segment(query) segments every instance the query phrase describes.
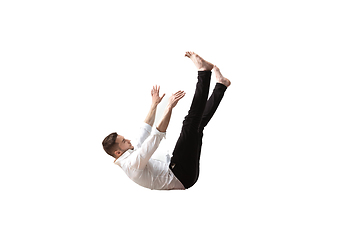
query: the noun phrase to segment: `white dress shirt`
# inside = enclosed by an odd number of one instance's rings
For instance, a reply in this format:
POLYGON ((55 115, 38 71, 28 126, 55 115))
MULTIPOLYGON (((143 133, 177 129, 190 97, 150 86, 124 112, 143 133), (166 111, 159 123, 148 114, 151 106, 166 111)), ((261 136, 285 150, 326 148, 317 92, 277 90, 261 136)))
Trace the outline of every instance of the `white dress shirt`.
POLYGON ((139 136, 134 144, 134 150, 128 150, 119 157, 114 163, 118 165, 122 168, 129 178, 139 185, 151 189, 161 190, 186 189, 183 185, 175 176, 169 168, 170 156, 167 154, 167 163, 151 158, 151 157, 158 147, 162 139, 165 137, 166 133, 159 132, 155 127, 152 132, 152 127, 145 123, 141 127, 139 136))

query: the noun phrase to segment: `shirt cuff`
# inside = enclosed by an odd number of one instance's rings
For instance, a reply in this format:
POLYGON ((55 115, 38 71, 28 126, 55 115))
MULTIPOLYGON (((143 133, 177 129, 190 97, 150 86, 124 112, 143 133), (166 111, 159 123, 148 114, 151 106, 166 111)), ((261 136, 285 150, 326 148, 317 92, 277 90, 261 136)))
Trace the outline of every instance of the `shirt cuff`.
POLYGON ((140 126, 150 134, 152 130, 152 128, 149 124, 145 123, 142 124, 144 125, 140 126))
POLYGON ((166 132, 161 132, 155 127, 153 131, 154 133, 154 135, 159 135, 162 139, 162 137, 166 138, 166 132))

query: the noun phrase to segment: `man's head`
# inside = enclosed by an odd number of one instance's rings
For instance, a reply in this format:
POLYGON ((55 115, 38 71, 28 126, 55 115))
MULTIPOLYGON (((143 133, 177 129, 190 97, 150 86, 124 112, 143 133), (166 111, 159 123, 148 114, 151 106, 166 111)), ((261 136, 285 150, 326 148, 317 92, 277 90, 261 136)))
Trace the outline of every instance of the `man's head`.
POLYGON ((123 136, 119 135, 115 132, 110 134, 103 140, 102 144, 105 152, 117 159, 118 158, 125 152, 130 149, 134 149, 134 147, 132 145, 130 140, 124 138, 123 136))

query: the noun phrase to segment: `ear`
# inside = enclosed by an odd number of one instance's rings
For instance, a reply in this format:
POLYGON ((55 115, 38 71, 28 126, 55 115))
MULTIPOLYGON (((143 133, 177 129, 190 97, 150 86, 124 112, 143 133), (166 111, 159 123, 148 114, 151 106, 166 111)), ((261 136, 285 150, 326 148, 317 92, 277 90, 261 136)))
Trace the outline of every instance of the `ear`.
POLYGON ((118 157, 119 157, 124 153, 122 151, 118 150, 117 150, 113 153, 118 157))

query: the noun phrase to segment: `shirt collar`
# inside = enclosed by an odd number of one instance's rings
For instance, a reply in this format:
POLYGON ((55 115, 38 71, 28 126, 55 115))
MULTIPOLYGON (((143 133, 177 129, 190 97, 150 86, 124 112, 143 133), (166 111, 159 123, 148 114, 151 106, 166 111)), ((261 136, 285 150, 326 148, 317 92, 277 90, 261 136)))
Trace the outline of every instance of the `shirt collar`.
POLYGON ((120 162, 130 156, 130 155, 135 151, 130 149, 128 150, 124 153, 117 159, 116 159, 114 163, 119 162, 120 162))

